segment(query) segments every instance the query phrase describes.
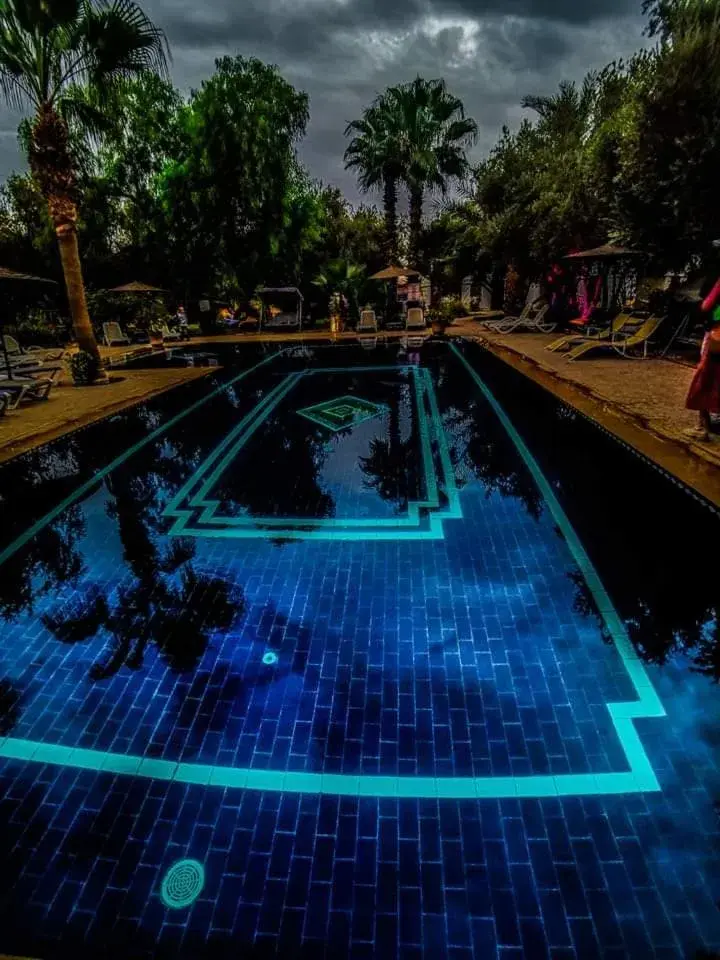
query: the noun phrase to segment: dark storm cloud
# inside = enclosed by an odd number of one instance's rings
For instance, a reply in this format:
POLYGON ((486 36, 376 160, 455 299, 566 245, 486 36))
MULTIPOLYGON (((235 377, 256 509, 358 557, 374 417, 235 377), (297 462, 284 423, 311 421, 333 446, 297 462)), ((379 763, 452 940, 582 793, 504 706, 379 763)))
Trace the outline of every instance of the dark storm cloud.
MULTIPOLYGON (((172 79, 185 93, 211 74, 216 56, 240 54, 275 63, 290 83, 310 94, 311 120, 299 153, 313 175, 341 187, 352 200, 358 199, 354 176, 343 169, 344 128, 385 86, 410 80, 418 74, 428 77, 444 76, 453 92, 463 99, 467 113, 477 120, 481 132, 472 156, 478 158, 490 149, 504 123, 515 127, 523 114, 519 104, 524 95, 551 93, 562 79, 579 80, 588 71, 635 50, 642 43, 639 0, 203 0, 139 0, 147 12, 166 33, 173 53, 172 79)), ((0 114, 0 176, 21 165, 14 138, 19 116, 3 110, 0 114)))

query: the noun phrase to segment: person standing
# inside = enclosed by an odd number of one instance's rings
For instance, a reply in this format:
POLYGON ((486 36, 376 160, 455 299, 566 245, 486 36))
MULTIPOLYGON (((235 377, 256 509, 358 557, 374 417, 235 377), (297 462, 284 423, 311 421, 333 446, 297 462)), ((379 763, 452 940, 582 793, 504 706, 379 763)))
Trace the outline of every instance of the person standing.
POLYGON ((702 345, 700 361, 690 386, 686 402, 686 409, 698 411, 699 417, 698 427, 685 431, 690 438, 706 442, 710 440, 711 414, 720 414, 720 277, 701 305, 701 311, 707 315, 706 330, 702 345))
POLYGON ((173 319, 173 324, 177 329, 182 340, 189 340, 188 321, 184 306, 180 304, 173 319))

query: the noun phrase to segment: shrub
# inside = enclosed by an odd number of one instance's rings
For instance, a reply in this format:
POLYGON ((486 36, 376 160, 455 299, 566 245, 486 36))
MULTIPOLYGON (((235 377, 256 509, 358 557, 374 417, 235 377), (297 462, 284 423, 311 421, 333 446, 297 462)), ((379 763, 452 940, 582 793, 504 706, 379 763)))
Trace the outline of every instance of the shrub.
POLYGON ((73 381, 75 385, 90 385, 96 380, 99 372, 99 365, 97 360, 92 354, 81 350, 71 355, 69 359, 69 366, 73 381))

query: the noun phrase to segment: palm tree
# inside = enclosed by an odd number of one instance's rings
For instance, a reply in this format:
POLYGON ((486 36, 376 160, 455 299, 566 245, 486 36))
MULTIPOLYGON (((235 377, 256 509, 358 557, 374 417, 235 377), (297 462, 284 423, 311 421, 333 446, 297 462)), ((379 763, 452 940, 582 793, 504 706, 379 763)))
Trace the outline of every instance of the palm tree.
POLYGON ((334 295, 339 295, 341 299, 341 311, 343 320, 347 320, 345 306, 345 302, 353 315, 357 315, 359 309, 358 296, 365 272, 365 268, 357 264, 353 264, 341 257, 328 262, 318 276, 312 281, 314 285, 323 290, 330 298, 334 295))
POLYGON ((398 250, 397 227, 397 185, 403 173, 393 136, 392 116, 382 98, 377 98, 375 102, 363 112, 362 118, 347 125, 345 136, 354 135, 344 154, 346 168, 359 170, 359 185, 364 192, 382 186, 385 223, 385 252, 388 263, 396 263, 398 250))
POLYGON ((166 73, 166 45, 164 37, 132 0, 4 0, 0 5, 0 85, 6 101, 16 107, 30 106, 33 114, 27 134, 28 157, 33 178, 46 199, 56 233, 75 335, 81 349, 99 355, 87 308, 77 238, 76 158, 71 133, 98 136, 108 124, 110 97, 119 80, 150 70, 166 73))
POLYGON ((389 88, 382 97, 385 115, 389 117, 392 147, 402 166, 402 178, 408 187, 410 202, 410 263, 416 262, 422 222, 423 199, 426 189, 438 190, 445 195, 449 179, 463 179, 468 169, 466 151, 477 135, 477 124, 473 119, 465 117, 462 101, 448 92, 444 79, 426 81, 419 76, 412 82, 389 88))

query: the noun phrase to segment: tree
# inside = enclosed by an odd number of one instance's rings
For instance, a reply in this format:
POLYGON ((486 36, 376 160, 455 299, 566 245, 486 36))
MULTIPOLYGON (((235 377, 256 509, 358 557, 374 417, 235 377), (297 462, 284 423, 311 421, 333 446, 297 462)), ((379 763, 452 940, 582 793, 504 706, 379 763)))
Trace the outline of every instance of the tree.
POLYGON ((632 122, 620 145, 617 188, 620 201, 621 225, 626 240, 649 252, 661 268, 681 268, 706 255, 720 228, 717 212, 717 172, 720 161, 720 1, 696 2, 653 4, 650 28, 662 38, 634 91, 632 122))
POLYGON ((426 81, 419 76, 412 82, 389 88, 381 98, 383 114, 388 118, 387 123, 394 151, 400 162, 402 178, 408 187, 410 199, 410 260, 413 264, 418 255, 425 190, 431 189, 446 193, 449 179, 463 179, 468 169, 466 151, 477 135, 477 124, 470 118, 465 117, 462 101, 448 92, 444 79, 426 81))
POLYGON ((365 110, 361 119, 349 123, 344 134, 354 136, 345 152, 345 168, 358 170, 360 188, 366 192, 376 187, 382 187, 385 224, 385 254, 388 263, 396 263, 398 255, 397 214, 397 185, 403 174, 403 169, 398 156, 394 135, 393 118, 384 98, 377 98, 372 105, 365 110))
POLYGON ((343 314, 345 309, 344 304, 348 305, 352 314, 357 316, 359 307, 358 297, 365 270, 363 266, 350 263, 344 259, 340 258, 328 262, 321 273, 316 277, 313 283, 325 292, 329 298, 335 295, 340 295, 343 314))
POLYGON ((97 136, 107 125, 108 112, 103 110, 118 80, 148 70, 163 72, 166 66, 164 37, 132 0, 5 0, 0 7, 0 80, 6 101, 14 105, 28 104, 33 111, 28 140, 28 158, 33 177, 46 200, 57 238, 74 329, 80 347, 97 356, 98 351, 87 309, 77 236, 77 157, 72 150, 71 127, 97 136))
POLYGON ((174 160, 165 166, 161 175, 160 194, 168 231, 169 258, 174 274, 185 278, 185 298, 207 293, 225 278, 235 277, 238 286, 249 295, 271 265, 278 252, 286 213, 285 201, 295 164, 294 143, 304 132, 308 118, 308 96, 292 88, 273 66, 239 56, 218 59, 214 75, 193 92, 188 109, 180 113, 182 148, 174 160))

